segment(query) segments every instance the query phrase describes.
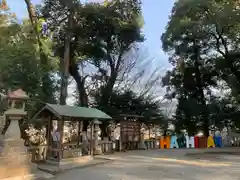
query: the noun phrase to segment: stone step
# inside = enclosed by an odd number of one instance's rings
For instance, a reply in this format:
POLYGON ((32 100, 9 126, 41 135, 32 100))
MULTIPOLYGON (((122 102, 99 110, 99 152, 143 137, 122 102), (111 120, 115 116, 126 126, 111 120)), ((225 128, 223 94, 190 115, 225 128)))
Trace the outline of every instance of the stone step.
POLYGON ((85 157, 85 159, 83 155, 83 157, 77 158, 71 158, 71 160, 67 160, 67 159, 57 165, 53 164, 46 163, 48 162, 38 164, 38 169, 40 170, 54 175, 58 173, 77 168, 83 168, 96 165, 103 164, 111 161, 110 159, 102 158, 85 157))
POLYGON ((73 158, 69 158, 63 159, 59 162, 58 163, 57 159, 53 158, 51 158, 48 160, 46 160, 47 165, 48 164, 55 165, 63 165, 73 163, 83 163, 93 160, 93 157, 89 155, 85 156, 82 156, 73 158))

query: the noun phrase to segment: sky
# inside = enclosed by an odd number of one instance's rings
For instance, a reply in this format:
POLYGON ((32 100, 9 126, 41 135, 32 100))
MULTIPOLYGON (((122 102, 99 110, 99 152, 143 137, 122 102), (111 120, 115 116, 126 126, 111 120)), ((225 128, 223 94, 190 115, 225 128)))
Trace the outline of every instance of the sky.
MULTIPOLYGON (((143 12, 145 25, 144 26, 143 31, 146 37, 146 42, 145 40, 144 46, 148 51, 150 58, 154 59, 154 63, 159 66, 163 66, 160 68, 164 71, 172 66, 168 63, 168 59, 166 55, 164 53, 161 48, 161 44, 160 39, 161 35, 164 31, 166 25, 168 21, 168 17, 175 0, 143 0, 143 12)), ((19 19, 22 19, 27 17, 27 12, 24 0, 7 0, 7 2, 12 11, 16 13, 19 19)), ((39 4, 43 0, 32 0, 31 2, 34 4, 39 4)), ((97 1, 104 1, 102 0, 94 0, 97 1)), ((85 1, 87 0, 83 0, 81 1, 85 1)))

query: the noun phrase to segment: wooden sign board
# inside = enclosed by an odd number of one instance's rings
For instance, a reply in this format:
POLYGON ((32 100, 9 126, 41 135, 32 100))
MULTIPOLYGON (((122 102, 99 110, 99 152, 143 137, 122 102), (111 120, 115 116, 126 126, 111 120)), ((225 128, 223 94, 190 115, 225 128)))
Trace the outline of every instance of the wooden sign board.
POLYGON ((127 120, 125 121, 121 121, 121 138, 122 142, 137 141, 141 140, 140 139, 140 122, 138 121, 131 121, 127 120))

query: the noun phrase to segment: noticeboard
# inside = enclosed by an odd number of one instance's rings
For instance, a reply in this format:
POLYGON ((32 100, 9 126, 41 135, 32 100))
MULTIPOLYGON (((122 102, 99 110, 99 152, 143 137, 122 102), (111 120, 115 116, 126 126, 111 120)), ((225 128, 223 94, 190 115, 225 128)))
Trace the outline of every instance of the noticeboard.
POLYGON ((135 142, 140 140, 140 122, 136 120, 132 119, 127 119, 129 120, 125 120, 121 121, 121 141, 124 142, 135 141, 135 142))

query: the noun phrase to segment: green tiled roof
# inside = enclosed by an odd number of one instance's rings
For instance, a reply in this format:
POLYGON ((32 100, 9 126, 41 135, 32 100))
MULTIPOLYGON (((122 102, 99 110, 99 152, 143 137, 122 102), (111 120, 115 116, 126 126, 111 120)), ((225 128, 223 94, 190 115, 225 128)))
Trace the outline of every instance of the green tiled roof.
POLYGON ((61 105, 51 104, 47 104, 44 109, 47 109, 53 113, 59 116, 63 116, 74 117, 81 118, 98 119, 112 119, 110 116, 103 112, 95 108, 90 108, 75 106, 61 105))

